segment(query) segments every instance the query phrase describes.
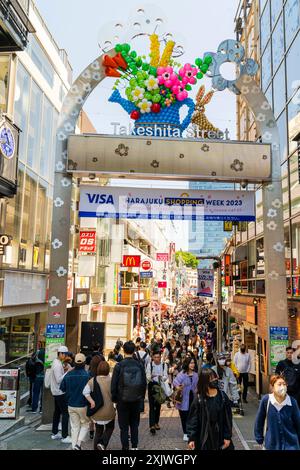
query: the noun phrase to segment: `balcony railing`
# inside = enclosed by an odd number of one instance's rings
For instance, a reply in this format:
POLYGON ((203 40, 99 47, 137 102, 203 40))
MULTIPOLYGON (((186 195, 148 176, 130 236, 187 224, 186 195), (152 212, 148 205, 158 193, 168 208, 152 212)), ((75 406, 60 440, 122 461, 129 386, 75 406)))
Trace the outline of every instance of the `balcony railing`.
POLYGON ((0 51, 10 52, 14 51, 23 50, 26 48, 28 40, 28 34, 35 32, 35 31, 28 17, 29 5, 29 0, 0 0, 0 51))

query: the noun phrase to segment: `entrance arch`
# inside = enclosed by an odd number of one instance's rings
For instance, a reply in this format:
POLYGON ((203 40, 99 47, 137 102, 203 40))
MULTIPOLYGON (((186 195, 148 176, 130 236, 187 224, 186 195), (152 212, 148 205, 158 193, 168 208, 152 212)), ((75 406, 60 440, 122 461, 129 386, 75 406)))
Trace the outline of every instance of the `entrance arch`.
MULTIPOLYGON (((265 242, 265 263, 267 314, 267 326, 287 326, 288 320, 284 244, 283 213, 280 158, 279 131, 272 109, 267 99, 255 82, 254 78, 259 66, 251 59, 244 58, 244 47, 235 40, 225 40, 219 47, 217 53, 206 53, 213 57, 213 61, 210 67, 213 88, 221 91, 227 88, 235 94, 240 94, 247 103, 254 116, 263 143, 272 144, 272 183, 263 183, 263 205, 264 209, 263 222, 265 242), (220 66, 226 62, 233 62, 239 66, 239 77, 235 80, 227 80, 220 74, 220 66)), ((67 146, 69 136, 75 133, 76 123, 84 104, 89 96, 105 77, 105 72, 102 62, 104 55, 100 55, 80 74, 71 87, 64 101, 60 115, 56 143, 55 175, 53 213, 52 228, 48 323, 62 323, 66 322, 67 287, 70 232, 74 232, 73 218, 76 207, 72 206, 72 175, 67 167, 67 146)), ((245 163, 242 157, 235 169, 237 175, 235 181, 241 181, 239 177, 239 170, 245 163)), ((113 56, 117 53, 113 48, 107 55, 113 56)))

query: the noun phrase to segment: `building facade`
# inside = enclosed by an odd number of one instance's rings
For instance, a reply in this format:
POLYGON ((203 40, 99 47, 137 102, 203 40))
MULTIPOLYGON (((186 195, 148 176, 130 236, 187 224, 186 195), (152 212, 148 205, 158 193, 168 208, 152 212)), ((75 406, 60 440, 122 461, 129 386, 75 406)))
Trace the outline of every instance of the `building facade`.
MULTIPOLYGON (((300 301, 299 230, 300 217, 299 194, 300 187, 298 137, 300 130, 299 115, 300 109, 298 67, 300 52, 300 0, 256 0, 249 2, 241 0, 236 17, 236 27, 237 39, 242 42, 247 52, 247 56, 259 61, 260 69, 257 80, 272 106, 279 129, 282 160, 281 169, 284 211, 284 231, 285 241, 284 245, 286 264, 286 288, 289 312, 289 340, 291 344, 300 338, 300 301)), ((241 324, 242 338, 252 351, 256 368, 256 389, 260 393, 267 388, 266 364, 269 352, 266 347, 266 339, 269 334, 266 323, 265 278, 262 190, 260 186, 249 186, 248 189, 254 189, 256 196, 256 222, 249 223, 244 231, 235 230, 234 236, 226 251, 232 258, 233 287, 231 291, 230 306, 232 317, 241 324)), ((240 98, 237 98, 237 135, 239 140, 255 140, 259 139, 253 117, 250 111, 240 98)))

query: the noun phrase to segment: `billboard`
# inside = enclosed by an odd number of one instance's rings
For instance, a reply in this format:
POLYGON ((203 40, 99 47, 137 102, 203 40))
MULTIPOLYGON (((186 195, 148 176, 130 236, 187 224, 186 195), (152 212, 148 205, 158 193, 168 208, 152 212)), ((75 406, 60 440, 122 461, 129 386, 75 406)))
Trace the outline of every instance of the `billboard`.
POLYGON ((197 296, 202 297, 208 297, 212 298, 214 295, 214 270, 212 270, 198 269, 198 289, 197 296))
POLYGON ((90 217, 126 219, 193 220, 218 221, 255 221, 255 203, 253 191, 243 191, 188 190, 184 192, 180 189, 157 189, 109 187, 81 186, 80 193, 79 217, 90 217))

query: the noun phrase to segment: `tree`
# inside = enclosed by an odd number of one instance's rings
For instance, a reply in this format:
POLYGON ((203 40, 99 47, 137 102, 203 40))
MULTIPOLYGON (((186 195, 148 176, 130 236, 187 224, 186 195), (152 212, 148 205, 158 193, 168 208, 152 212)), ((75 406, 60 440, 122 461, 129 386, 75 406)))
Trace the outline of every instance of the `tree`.
POLYGON ((187 252, 178 251, 175 255, 176 263, 177 266, 179 266, 179 259, 181 256, 182 262, 185 266, 193 269, 197 269, 199 262, 196 257, 196 256, 191 253, 187 252))

